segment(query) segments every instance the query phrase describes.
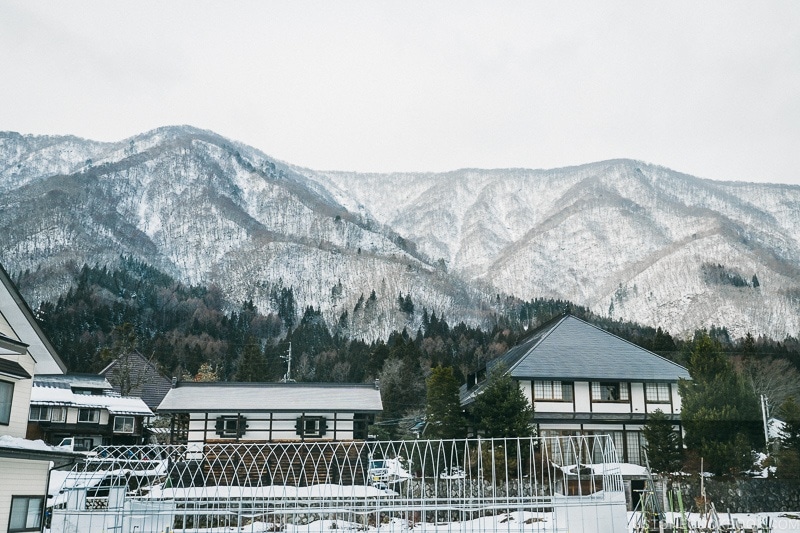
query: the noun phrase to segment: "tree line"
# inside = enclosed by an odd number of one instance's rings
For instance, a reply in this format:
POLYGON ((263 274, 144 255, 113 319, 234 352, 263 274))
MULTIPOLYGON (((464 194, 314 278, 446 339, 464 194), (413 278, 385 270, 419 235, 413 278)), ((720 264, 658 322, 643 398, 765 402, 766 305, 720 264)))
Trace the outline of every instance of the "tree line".
MULTIPOLYGON (((291 346, 293 379, 297 381, 372 382, 379 379, 385 410, 376 428, 386 438, 409 436, 412 425, 426 417, 436 421, 426 397, 437 392, 441 380, 447 381, 451 397, 454 384, 461 385, 467 376, 512 347, 537 326, 569 308, 570 313, 634 343, 687 367, 695 380, 682 388, 688 447, 707 455, 735 456, 731 450, 701 432, 704 427, 715 434, 738 437, 741 451, 758 439, 754 426, 743 429, 721 417, 754 416, 752 398, 768 397, 773 413, 791 412, 790 399, 798 400, 800 342, 792 337, 781 341, 749 335, 733 341, 725 328, 713 326, 688 340, 676 339, 663 329, 597 316, 586 309, 561 300, 543 299, 524 301, 510 297, 496 308, 507 310, 496 315, 489 329, 460 323, 452 325, 442 315, 414 304, 409 294, 396 296, 398 311, 421 314, 421 325, 416 331, 398 330, 385 339, 369 342, 340 335, 341 328, 329 327, 318 308, 297 309, 291 287, 271 289, 271 312, 262 312, 250 301, 231 303, 219 288, 185 285, 147 264, 123 257, 119 269, 84 265, 77 273, 73 288, 55 302, 43 302, 36 311, 37 318, 71 372, 97 372, 119 355, 120 349, 135 350, 153 360, 165 375, 228 381, 279 381, 287 371, 285 359, 291 346), (733 406, 723 401, 742 389, 754 395, 733 406), (705 421, 692 429, 692 417, 705 421), (716 404, 720 413, 709 412, 716 404)), ((498 417, 479 413, 477 417, 490 421, 498 417)), ((721 472, 738 466, 720 463, 721 472)), ((25 276, 14 279, 24 289, 25 276)), ((373 298, 374 290, 364 289, 373 298)))

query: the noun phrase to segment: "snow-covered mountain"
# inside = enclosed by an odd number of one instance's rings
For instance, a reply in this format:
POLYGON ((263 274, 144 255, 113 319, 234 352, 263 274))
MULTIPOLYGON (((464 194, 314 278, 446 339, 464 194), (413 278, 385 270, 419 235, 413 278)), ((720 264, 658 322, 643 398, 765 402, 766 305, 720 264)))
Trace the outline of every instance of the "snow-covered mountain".
POLYGON ((272 308, 271 291, 292 286, 300 309, 313 304, 333 324, 347 311, 351 334, 371 339, 407 325, 417 328, 423 306, 454 321, 480 323, 497 308, 497 293, 525 298, 558 297, 591 307, 595 312, 662 327, 678 335, 712 324, 727 326, 734 336, 750 332, 779 338, 800 333, 800 197, 800 187, 707 181, 636 161, 618 160, 554 170, 462 170, 440 174, 363 174, 313 171, 288 165, 214 133, 187 127, 168 127, 115 143, 100 143, 69 137, 40 137, 0 133, 0 259, 10 271, 40 270, 32 300, 51 299, 68 288, 71 268, 87 263, 113 264, 121 254, 135 256, 188 282, 219 285, 234 302, 252 298, 263 311, 272 308), (417 313, 410 315, 398 309, 397 296, 410 294, 417 313), (355 304, 374 290, 377 298, 368 305, 355 304))

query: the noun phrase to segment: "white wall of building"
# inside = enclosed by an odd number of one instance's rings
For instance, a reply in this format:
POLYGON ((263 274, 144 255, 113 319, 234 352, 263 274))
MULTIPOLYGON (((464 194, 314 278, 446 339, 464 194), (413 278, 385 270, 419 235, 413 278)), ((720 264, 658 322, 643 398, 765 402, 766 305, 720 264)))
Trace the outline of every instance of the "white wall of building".
POLYGON ((0 482, 0 532, 7 532, 10 513, 12 496, 44 496, 47 492, 46 487, 49 468, 49 461, 4 458, 0 457, 0 476, 4 481, 13 480, 13 482, 0 482))
MULTIPOLYGON (((321 417, 325 419, 327 427, 324 435, 318 438, 322 440, 352 440, 354 436, 354 413, 333 413, 297 412, 295 413, 274 413, 271 417, 269 413, 242 413, 246 420, 247 427, 244 434, 240 436, 237 440, 256 441, 281 440, 301 440, 300 436, 296 434, 296 425, 298 417, 321 417)), ((235 441, 236 437, 220 437, 216 431, 216 422, 218 417, 234 417, 237 413, 223 412, 214 413, 194 413, 190 414, 188 442, 202 442, 206 440, 228 440, 235 441)))

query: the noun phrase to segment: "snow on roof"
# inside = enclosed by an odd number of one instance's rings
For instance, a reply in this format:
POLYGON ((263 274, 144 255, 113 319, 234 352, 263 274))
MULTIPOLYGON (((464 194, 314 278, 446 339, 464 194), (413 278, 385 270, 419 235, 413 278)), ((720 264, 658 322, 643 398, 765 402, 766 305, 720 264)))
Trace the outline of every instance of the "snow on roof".
POLYGON ((253 383, 216 382, 212 383, 182 383, 177 387, 170 390, 157 409, 162 412, 265 412, 272 411, 297 412, 304 411, 327 412, 342 411, 365 412, 378 412, 382 410, 381 394, 374 386, 361 384, 303 383, 253 383))
POLYGON ((17 450, 48 452, 62 452, 65 450, 47 444, 41 440, 32 440, 6 435, 0 435, 0 448, 9 448, 17 450))
POLYGON ((74 393, 68 385, 60 383, 40 383, 34 382, 31 392, 31 405, 47 405, 71 407, 106 409, 112 414, 119 415, 135 415, 154 416, 152 412, 140 398, 105 395, 87 395, 74 393))

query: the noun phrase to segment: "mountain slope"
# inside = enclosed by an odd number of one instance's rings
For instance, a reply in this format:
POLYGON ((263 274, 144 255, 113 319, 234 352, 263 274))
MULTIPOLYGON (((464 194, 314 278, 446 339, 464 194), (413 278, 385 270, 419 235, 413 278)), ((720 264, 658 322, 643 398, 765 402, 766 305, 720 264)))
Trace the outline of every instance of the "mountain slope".
POLYGON ((712 182, 634 161, 618 160, 556 170, 464 170, 443 174, 408 174, 368 175, 338 172, 311 172, 313 178, 328 186, 344 206, 361 210, 418 243, 420 251, 443 261, 469 281, 485 283, 497 290, 528 299, 538 296, 565 298, 590 307, 595 312, 662 327, 685 336, 700 326, 725 325, 737 336, 750 331, 780 338, 800 332, 800 206, 800 187, 712 182), (708 265, 721 266, 732 274, 748 281, 750 286, 734 286, 708 277, 708 265), (751 286, 754 274, 760 286, 751 286))
POLYGON ((494 312, 507 312, 497 294, 568 299, 602 314, 657 326, 685 336, 698 327, 725 326, 736 336, 749 332, 780 338, 800 332, 800 190, 797 186, 712 182, 636 161, 616 160, 554 170, 461 170, 445 173, 362 174, 314 171, 288 165, 246 146, 203 130, 184 126, 162 128, 116 143, 100 143, 69 137, 40 137, 0 133, 0 258, 10 271, 34 271, 36 283, 26 294, 32 301, 51 300, 68 289, 76 268, 84 263, 115 264, 123 254, 146 262, 186 282, 219 285, 233 304, 249 298, 265 312, 275 306, 270 295, 282 288, 293 288, 299 311, 310 305, 320 308, 329 325, 338 323, 344 312, 350 335, 371 339, 403 327, 418 328, 422 307, 447 316, 450 322, 484 323, 494 312), (404 314, 396 302, 399 294, 410 294, 417 312, 404 314), (377 296, 368 307, 357 304, 374 290, 377 296))
MULTIPOLYGON (((0 201, 0 232, 8 236, 2 246, 1 259, 15 271, 43 269, 33 300, 52 299, 67 289, 70 269, 85 263, 114 264, 122 254, 142 260, 188 282, 220 285, 233 303, 249 298, 264 311, 271 307, 270 294, 283 287, 292 287, 300 313, 307 306, 320 307, 328 320, 334 324, 344 310, 353 309, 360 295, 375 290, 378 296, 370 316, 352 323, 351 334, 372 338, 406 325, 407 317, 393 311, 398 293, 410 294, 421 307, 456 309, 472 321, 478 320, 473 299, 477 293, 428 264, 396 235, 354 216, 290 168, 257 152, 208 132, 185 127, 161 129, 94 152, 93 162, 70 174, 49 174, 36 166, 32 173, 15 172, 13 180, 25 184, 9 190, 0 201), (336 285, 346 288, 335 294, 336 285)), ((20 159, 38 160, 34 152, 20 159)), ((13 181, 4 175, 0 182, 13 181)), ((59 171, 69 165, 55 165, 59 171)))

